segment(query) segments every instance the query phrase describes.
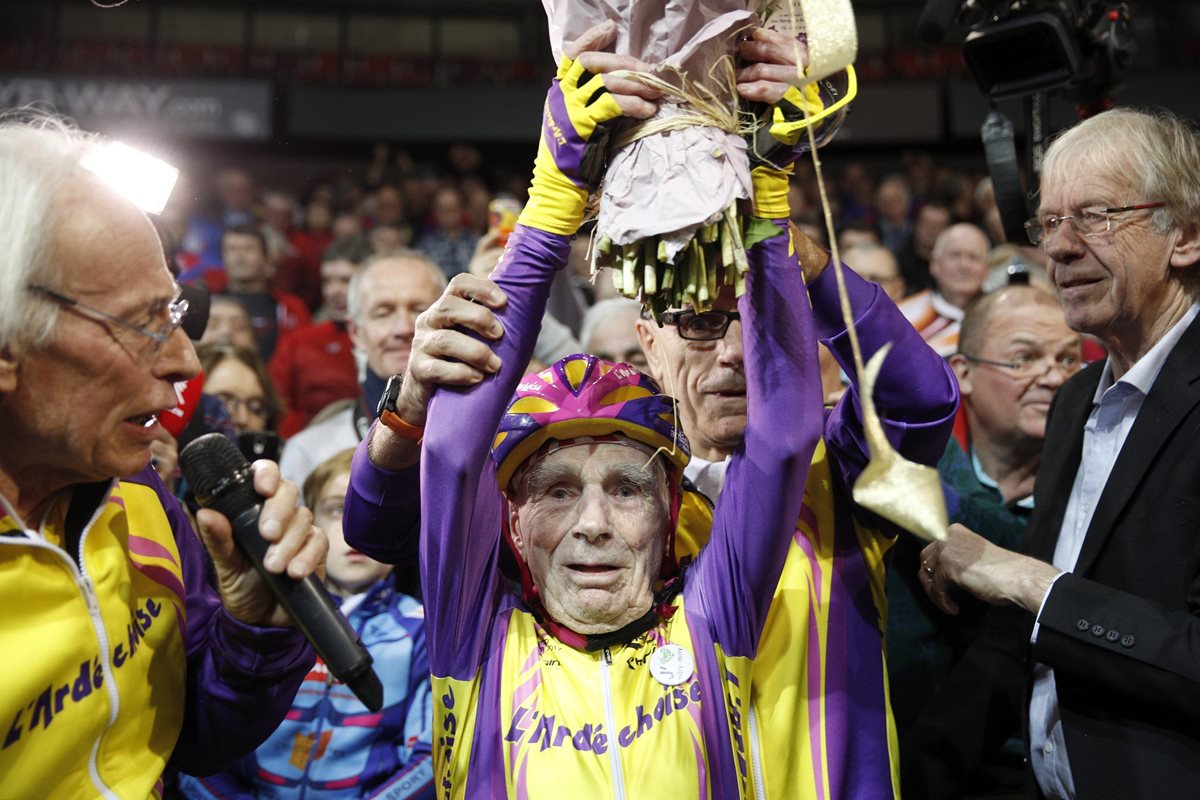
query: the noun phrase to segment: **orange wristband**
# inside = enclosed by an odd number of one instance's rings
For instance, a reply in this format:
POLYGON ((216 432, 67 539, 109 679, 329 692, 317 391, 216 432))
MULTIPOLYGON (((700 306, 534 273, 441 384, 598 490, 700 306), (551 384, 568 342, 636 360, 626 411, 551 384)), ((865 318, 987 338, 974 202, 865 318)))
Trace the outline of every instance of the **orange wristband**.
POLYGON ((424 431, 424 427, 413 425, 405 421, 392 411, 384 409, 379 417, 380 421, 399 437, 411 440, 420 443, 423 438, 424 431))

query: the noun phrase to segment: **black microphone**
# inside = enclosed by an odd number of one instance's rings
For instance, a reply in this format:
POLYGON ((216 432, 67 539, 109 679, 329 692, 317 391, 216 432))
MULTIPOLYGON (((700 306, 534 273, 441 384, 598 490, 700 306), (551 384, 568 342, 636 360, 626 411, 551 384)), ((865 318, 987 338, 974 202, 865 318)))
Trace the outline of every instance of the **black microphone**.
POLYGON ((944 39, 947 29, 951 27, 959 10, 960 0, 927 0, 918 20, 917 27, 918 32, 925 41, 932 44, 940 42, 944 39))
POLYGON ((383 687, 372 667, 373 659, 314 574, 298 581, 286 575, 268 572, 263 565, 263 557, 270 544, 260 536, 258 528, 263 499, 254 488, 249 464, 235 445, 221 434, 213 433, 198 438, 186 446, 179 454, 180 466, 200 506, 218 511, 230 520, 235 541, 335 677, 346 685, 371 712, 378 712, 383 706, 383 687))

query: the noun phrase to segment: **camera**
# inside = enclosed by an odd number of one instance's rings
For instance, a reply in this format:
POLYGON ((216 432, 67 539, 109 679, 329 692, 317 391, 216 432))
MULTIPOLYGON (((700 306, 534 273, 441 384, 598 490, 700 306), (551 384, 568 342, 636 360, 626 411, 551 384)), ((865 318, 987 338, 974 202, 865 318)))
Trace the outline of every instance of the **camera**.
POLYGON ((1108 95, 1116 87, 1137 50, 1130 29, 1130 11, 1125 3, 1082 0, 1019 0, 990 4, 969 0, 958 8, 957 18, 972 27, 964 43, 964 58, 981 92, 996 100, 1057 91, 1086 103, 1108 95))

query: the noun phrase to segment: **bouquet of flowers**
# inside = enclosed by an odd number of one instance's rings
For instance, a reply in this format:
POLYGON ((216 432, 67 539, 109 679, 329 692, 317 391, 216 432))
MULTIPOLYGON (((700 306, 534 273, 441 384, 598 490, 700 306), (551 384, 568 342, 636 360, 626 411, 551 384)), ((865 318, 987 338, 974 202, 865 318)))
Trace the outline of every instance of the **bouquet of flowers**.
MULTIPOLYGON (((657 116, 645 121, 624 120, 605 132, 607 160, 601 182, 592 269, 611 267, 614 284, 621 293, 647 304, 657 313, 669 307, 709 308, 722 284, 734 286, 740 295, 747 267, 746 248, 778 229, 741 211, 740 202, 752 198, 751 165, 770 162, 760 150, 758 133, 770 122, 769 109, 753 109, 738 101, 734 56, 738 36, 764 18, 766 25, 806 40, 802 16, 785 0, 544 0, 555 57, 561 59, 563 45, 598 23, 614 19, 618 30, 615 51, 650 63, 654 69, 634 76, 664 93, 657 116)), ((825 140, 840 126, 840 118, 822 127, 825 140)))

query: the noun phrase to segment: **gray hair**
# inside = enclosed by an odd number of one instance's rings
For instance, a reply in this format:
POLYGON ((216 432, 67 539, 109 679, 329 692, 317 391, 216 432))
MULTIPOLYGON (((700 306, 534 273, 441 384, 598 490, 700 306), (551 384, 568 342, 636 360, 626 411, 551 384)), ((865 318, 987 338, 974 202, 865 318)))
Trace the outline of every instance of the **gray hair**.
POLYGON ((1042 166, 1042 180, 1058 179, 1077 174, 1128 175, 1142 195, 1138 197, 1112 199, 1117 203, 1164 202, 1166 206, 1154 211, 1151 221, 1162 232, 1173 226, 1188 229, 1200 222, 1200 136, 1195 125, 1165 110, 1152 111, 1129 108, 1116 108, 1097 115, 1070 128, 1057 137, 1046 151, 1042 166))
POLYGON ((62 267, 52 259, 52 235, 58 219, 56 198, 79 172, 79 165, 86 152, 100 141, 96 135, 79 131, 60 118, 27 110, 0 116, 0 227, 6 232, 6 245, 0 249, 0 348, 13 342, 38 347, 49 339, 58 315, 57 304, 33 297, 26 288, 30 284, 57 286, 62 280, 62 267))
POLYGON ((986 233, 978 226, 971 223, 957 223, 947 227, 937 238, 931 252, 931 257, 939 257, 945 249, 949 238, 956 233, 961 231, 968 230, 976 232, 983 241, 985 251, 989 249, 990 245, 990 241, 986 233))
POLYGON ((641 304, 634 300, 623 297, 612 297, 599 301, 588 309, 582 321, 579 341, 584 348, 588 348, 597 328, 609 320, 622 314, 628 314, 631 319, 630 325, 632 330, 641 313, 641 304))
POLYGON ((440 293, 446 289, 448 281, 445 274, 439 266, 423 253, 410 249, 403 248, 371 256, 363 261, 354 272, 348 285, 347 304, 347 318, 360 325, 364 302, 359 297, 359 287, 364 275, 377 264, 384 261, 401 260, 414 262, 426 270, 440 293))

